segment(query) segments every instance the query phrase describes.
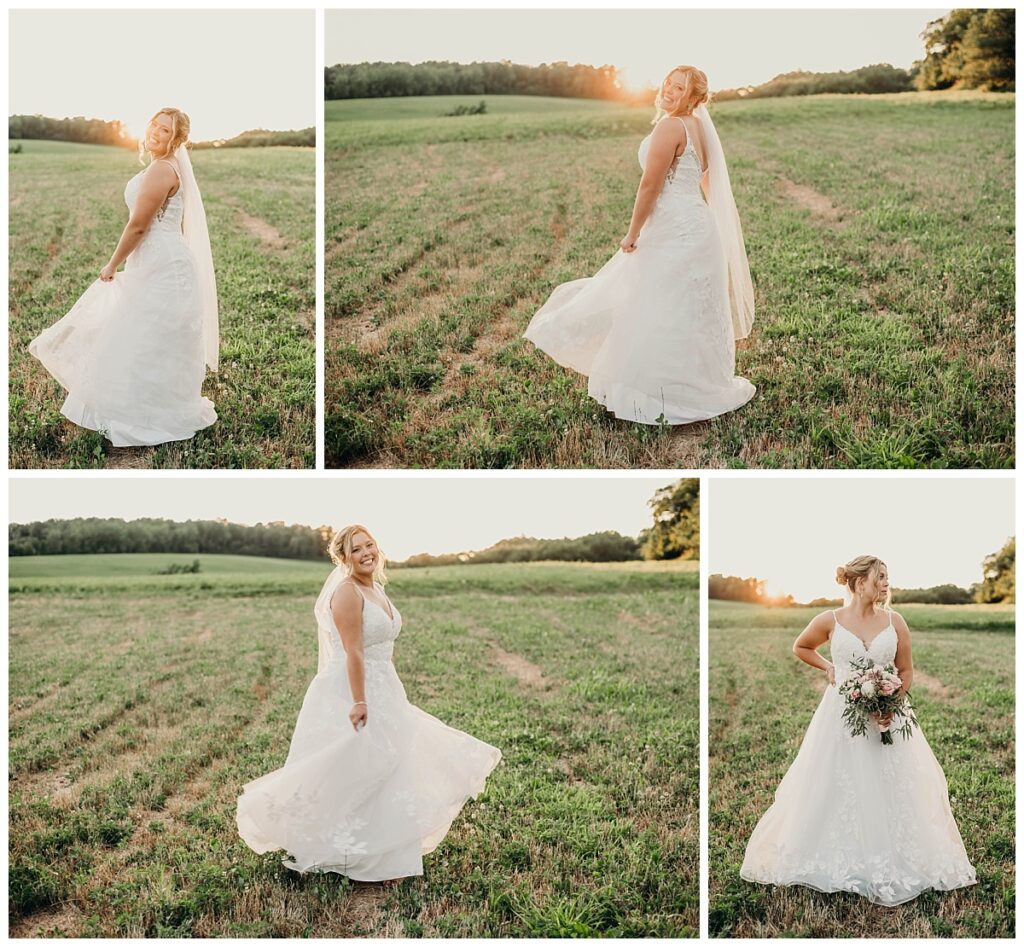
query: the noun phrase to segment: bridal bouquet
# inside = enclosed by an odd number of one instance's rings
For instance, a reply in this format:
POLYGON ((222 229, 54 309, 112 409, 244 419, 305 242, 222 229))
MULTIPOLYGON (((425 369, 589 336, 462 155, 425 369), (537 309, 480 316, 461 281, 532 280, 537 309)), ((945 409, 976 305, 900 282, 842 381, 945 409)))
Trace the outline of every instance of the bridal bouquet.
POLYGON ((906 696, 900 693, 902 683, 893 664, 877 665, 869 659, 853 659, 851 663, 857 672, 846 679, 839 687, 839 693, 846 699, 842 720, 853 736, 866 735, 868 721, 872 715, 891 716, 894 722, 888 726, 880 725, 882 744, 893 745, 891 729, 895 724, 897 718, 903 718, 902 724, 894 729, 907 740, 912 734, 912 728, 919 725, 906 696))

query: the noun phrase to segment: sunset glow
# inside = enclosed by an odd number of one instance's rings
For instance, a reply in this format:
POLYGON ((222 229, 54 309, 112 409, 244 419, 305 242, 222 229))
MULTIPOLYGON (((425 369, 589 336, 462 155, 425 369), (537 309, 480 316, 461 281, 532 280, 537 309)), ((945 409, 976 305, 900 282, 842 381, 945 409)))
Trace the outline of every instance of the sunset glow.
POLYGON ((348 62, 449 60, 459 62, 508 60, 527 65, 561 61, 619 67, 627 85, 635 89, 657 84, 672 67, 685 62, 705 69, 713 90, 763 82, 778 74, 795 70, 822 71, 849 70, 884 61, 903 69, 924 55, 920 34, 928 23, 949 11, 942 9, 898 10, 675 10, 610 10, 326 10, 326 65, 348 62))
POLYGON ((79 116, 124 122, 132 136, 140 136, 151 114, 165 105, 181 108, 191 116, 193 141, 228 138, 250 129, 291 130, 315 125, 316 84, 314 15, 312 11, 212 11, 62 10, 56 19, 52 12, 16 10, 10 13, 9 114, 40 114, 56 118, 79 116))
POLYGON ((886 561, 893 587, 916 588, 951 583, 965 588, 981 580, 983 557, 998 550, 1014 532, 1014 492, 1012 478, 987 478, 983 480, 844 478, 783 480, 776 479, 711 480, 709 488, 709 572, 766 580, 768 593, 793 595, 798 601, 841 596, 842 590, 834 581, 836 567, 861 554, 877 555, 886 561))
POLYGON ((657 475, 636 478, 436 478, 396 479, 373 477, 303 479, 299 484, 281 479, 222 479, 200 481, 186 478, 91 480, 76 479, 74 491, 52 478, 37 480, 18 478, 9 484, 9 521, 23 523, 51 518, 93 517, 195 519, 224 519, 245 524, 280 521, 311 526, 330 525, 336 528, 359 521, 373 530, 390 557, 401 560, 419 552, 439 553, 481 549, 501 539, 524 535, 542 538, 574 537, 609 529, 634 537, 652 523, 648 501, 656 490, 673 482, 673 476, 657 475))

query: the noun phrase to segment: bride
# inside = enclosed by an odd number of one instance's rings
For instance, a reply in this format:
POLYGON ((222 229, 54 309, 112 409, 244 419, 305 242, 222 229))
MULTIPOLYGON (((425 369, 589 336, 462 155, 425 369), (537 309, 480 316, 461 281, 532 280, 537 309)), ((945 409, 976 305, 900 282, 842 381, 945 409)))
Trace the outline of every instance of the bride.
POLYGON ((853 736, 842 726, 843 699, 836 688, 854 671, 853 660, 894 663, 906 694, 913 680, 910 633, 902 616, 888 609, 890 594, 886 566, 874 556, 860 556, 837 570, 837 581, 850 590, 850 605, 815 617, 793 644, 796 657, 825 674, 828 684, 796 757, 777 790, 775 800, 750 837, 740 874, 745 880, 776 885, 800 884, 825 892, 850 891, 880 905, 893 906, 910 900, 929 889, 950 890, 976 883, 976 878, 950 808, 946 779, 921 730, 905 738, 896 733, 892 746, 881 743, 879 727, 888 728, 891 719, 876 719, 866 736, 853 736), (826 641, 830 643, 831 663, 817 652, 826 641))
POLYGON ((593 277, 559 285, 530 323, 524 336, 560 363, 589 377, 588 393, 619 418, 645 424, 685 424, 711 418, 738 408, 751 399, 755 390, 749 381, 735 375, 735 339, 748 336, 753 320, 753 291, 742 233, 722 148, 705 103, 709 98, 707 76, 694 66, 678 66, 664 79, 658 97, 654 130, 640 144, 639 159, 643 172, 629 228, 617 254, 593 277))
POLYGON ((296 871, 336 872, 357 881, 382 881, 423 874, 422 856, 436 849, 467 799, 478 794, 501 757, 500 750, 446 725, 410 703, 390 658, 403 619, 384 592, 384 556, 366 527, 352 524, 334 536, 329 550, 337 566, 325 583, 315 607, 319 640, 318 672, 307 690, 284 766, 247 784, 238 800, 237 823, 241 838, 257 853, 283 849, 289 854, 283 863, 296 871))
POLYGON ((141 146, 152 157, 149 165, 126 184, 125 200, 131 214, 113 254, 95 281, 61 320, 41 333, 28 348, 67 392, 61 412, 78 426, 102 432, 114 447, 153 445, 187 439, 216 420, 213 403, 201 394, 206 365, 216 371, 218 360, 218 326, 217 293, 205 213, 186 145, 191 124, 186 113, 167 107, 152 116, 141 146))

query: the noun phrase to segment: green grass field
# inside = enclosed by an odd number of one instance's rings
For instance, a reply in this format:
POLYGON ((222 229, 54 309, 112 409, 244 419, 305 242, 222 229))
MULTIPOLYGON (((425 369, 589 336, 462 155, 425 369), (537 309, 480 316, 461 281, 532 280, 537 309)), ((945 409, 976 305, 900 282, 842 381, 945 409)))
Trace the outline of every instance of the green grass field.
POLYGON ((1011 467, 1014 448, 1014 96, 977 93, 915 93, 866 97, 824 96, 723 103, 714 107, 746 236, 758 311, 754 334, 738 351, 738 370, 758 386, 756 400, 736 413, 702 424, 662 430, 616 421, 587 397, 585 380, 551 362, 520 338, 527 322, 558 283, 594 273, 613 254, 626 229, 639 176, 636 146, 649 129, 650 111, 594 101, 486 96, 487 115, 444 117, 456 104, 475 104, 480 96, 336 101, 326 103, 326 240, 325 447, 329 466, 470 467, 1011 467))
POLYGON ((897 908, 878 907, 852 894, 820 894, 804 887, 776 888, 745 882, 738 877, 745 847, 756 822, 772 802, 776 787, 794 758, 821 693, 822 675, 797 661, 790 652, 791 643, 818 609, 766 609, 751 605, 711 601, 709 619, 709 931, 712 937, 1012 937, 1014 933, 1014 606, 897 606, 912 631, 915 672, 914 704, 921 727, 946 774, 953 812, 978 878, 978 885, 948 893, 928 892, 897 908), (766 692, 775 695, 768 702, 758 697, 766 692))
POLYGON ((61 142, 21 141, 23 152, 10 155, 9 265, 10 425, 10 466, 21 468, 62 467, 134 467, 251 468, 312 467, 315 462, 315 269, 314 152, 308 148, 251 148, 196 151, 193 158, 207 213, 219 292, 221 348, 219 373, 208 375, 203 392, 215 402, 219 421, 190 440, 151 448, 112 448, 100 434, 73 426, 60 415, 63 391, 26 349, 33 336, 62 317, 91 283, 114 248, 127 218, 122 189, 140 165, 131 150, 61 142))
POLYGON ((477 801, 468 803, 443 844, 425 863, 425 876, 391 887, 289 873, 275 855, 256 856, 238 839, 233 823, 241 785, 283 763, 301 698, 317 664, 312 607, 327 565, 199 555, 203 572, 188 576, 156 576, 168 561, 190 562, 193 555, 36 557, 12 560, 9 639, 10 921, 13 936, 696 936, 698 912, 698 573, 689 567, 656 569, 548 563, 393 570, 390 592, 406 619, 394 660, 413 703, 502 749, 504 758, 477 801))

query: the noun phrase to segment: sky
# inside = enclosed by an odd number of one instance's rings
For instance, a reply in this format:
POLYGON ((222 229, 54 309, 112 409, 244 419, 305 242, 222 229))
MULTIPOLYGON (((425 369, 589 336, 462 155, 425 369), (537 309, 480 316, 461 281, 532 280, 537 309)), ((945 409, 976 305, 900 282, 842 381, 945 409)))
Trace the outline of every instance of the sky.
POLYGON ((9 490, 9 521, 22 523, 53 518, 96 517, 124 518, 161 517, 176 520, 223 518, 245 524, 277 521, 339 528, 354 521, 368 526, 391 558, 400 561, 422 551, 434 554, 484 548, 503 538, 525 535, 541 538, 573 537, 607 529, 634 536, 653 522, 647 502, 658 489, 675 481, 671 476, 568 478, 564 477, 498 478, 476 475, 472 477, 438 477, 226 478, 75 478, 69 490, 70 480, 13 478, 9 490))
POLYGON ((876 555, 886 562, 893 587, 914 588, 950 583, 966 588, 980 580, 983 557, 996 551, 1015 533, 1013 480, 1000 478, 830 478, 711 480, 708 491, 709 529, 709 572, 764 579, 769 594, 792 594, 799 602, 842 594, 834 579, 836 567, 861 554, 876 555))
POLYGON ((596 65, 612 64, 623 71, 626 84, 635 88, 656 84, 677 64, 694 64, 706 71, 712 90, 761 83, 780 73, 796 70, 821 71, 850 70, 884 61, 904 69, 923 56, 921 34, 928 22, 947 14, 948 9, 898 10, 440 10, 422 11, 326 10, 325 15, 325 66, 345 62, 450 60, 460 62, 509 60, 529 65, 558 61, 596 65))
POLYGON ((10 13, 9 113, 122 120, 137 138, 152 114, 164 106, 178 107, 190 115, 193 141, 227 138, 252 128, 283 130, 314 126, 317 91, 315 20, 313 10, 161 11, 112 10, 15 11, 10 13))

